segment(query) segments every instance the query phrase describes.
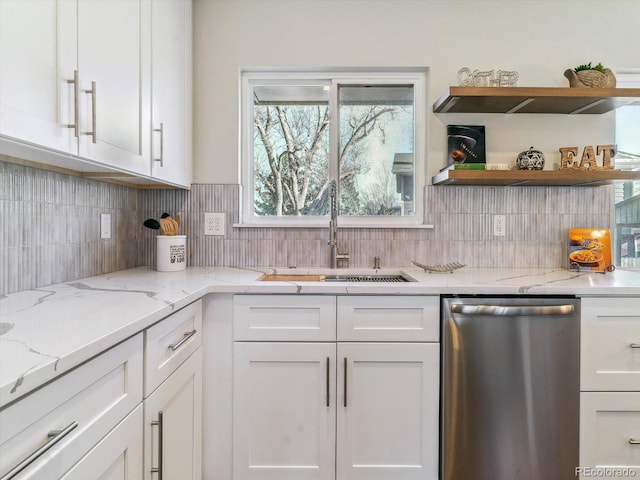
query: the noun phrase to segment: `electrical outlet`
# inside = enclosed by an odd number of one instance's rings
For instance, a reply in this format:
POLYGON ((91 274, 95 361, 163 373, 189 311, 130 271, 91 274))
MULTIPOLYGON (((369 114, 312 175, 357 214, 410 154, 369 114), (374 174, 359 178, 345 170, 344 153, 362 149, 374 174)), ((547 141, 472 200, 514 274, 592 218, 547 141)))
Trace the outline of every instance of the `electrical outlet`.
POLYGON ((505 224, 506 220, 505 219, 505 215, 494 215, 493 219, 494 223, 494 236, 505 236, 505 228, 506 230, 505 224))
POLYGON ((204 213, 205 220, 204 235, 210 235, 225 236, 225 213, 204 213))
POLYGON ((102 239, 111 239, 111 214, 101 214, 101 218, 100 237, 102 239))

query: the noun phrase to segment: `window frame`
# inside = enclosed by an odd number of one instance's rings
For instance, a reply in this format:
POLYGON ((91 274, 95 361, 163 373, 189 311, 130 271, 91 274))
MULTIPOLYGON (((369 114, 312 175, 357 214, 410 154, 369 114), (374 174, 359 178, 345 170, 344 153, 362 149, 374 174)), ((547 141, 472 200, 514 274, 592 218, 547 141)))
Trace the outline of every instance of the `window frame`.
MULTIPOLYGON (((611 216, 612 250, 612 260, 616 268, 625 270, 640 271, 639 267, 627 266, 622 266, 622 258, 618 256, 617 247, 618 249, 618 227, 616 221, 616 197, 617 184, 611 191, 611 216)), ((625 69, 620 69, 616 71, 617 83, 617 87, 640 88, 640 68, 627 68, 625 69)), ((615 140, 617 145, 618 135, 618 114, 616 110, 614 119, 615 129, 615 140)), ((634 108, 640 108, 636 101, 632 104, 634 108)), ((626 165, 635 167, 634 163, 626 165)), ((620 166, 616 164, 616 169, 620 166)))
POLYGON ((329 132, 329 171, 330 179, 337 179, 339 166, 336 160, 339 146, 338 97, 338 85, 370 85, 399 84, 413 85, 414 93, 414 216, 339 216, 338 223, 341 227, 368 228, 405 228, 428 227, 425 223, 425 193, 427 182, 427 150, 426 146, 427 132, 427 89, 428 69, 423 67, 413 68, 401 68, 367 69, 327 69, 257 68, 241 70, 239 130, 240 176, 240 211, 239 226, 264 227, 326 227, 328 223, 328 214, 323 216, 272 216, 266 217, 256 216, 254 212, 253 138, 253 87, 258 84, 263 85, 280 85, 323 82, 329 82, 331 86, 329 94, 329 110, 331 122, 329 132))

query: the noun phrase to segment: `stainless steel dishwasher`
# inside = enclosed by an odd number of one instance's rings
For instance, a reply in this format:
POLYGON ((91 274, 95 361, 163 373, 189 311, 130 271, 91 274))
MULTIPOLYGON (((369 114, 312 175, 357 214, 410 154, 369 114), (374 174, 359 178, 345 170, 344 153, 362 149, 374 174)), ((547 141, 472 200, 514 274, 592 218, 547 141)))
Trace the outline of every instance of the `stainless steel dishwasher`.
POLYGON ((441 474, 441 480, 563 480, 575 478, 575 469, 578 465, 579 429, 579 368, 580 304, 578 299, 554 297, 539 298, 525 297, 492 298, 476 297, 442 297, 441 474))

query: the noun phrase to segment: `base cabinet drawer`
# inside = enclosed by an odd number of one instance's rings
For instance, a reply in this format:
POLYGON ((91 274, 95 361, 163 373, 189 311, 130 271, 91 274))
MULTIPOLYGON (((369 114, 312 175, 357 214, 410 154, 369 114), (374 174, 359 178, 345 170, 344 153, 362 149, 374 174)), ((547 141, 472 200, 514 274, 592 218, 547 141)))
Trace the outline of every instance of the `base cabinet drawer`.
POLYGON ((202 334, 202 301, 198 300, 167 317, 145 331, 145 383, 144 394, 145 398, 151 393, 200 347, 202 334))
POLYGON ((640 477, 640 393, 634 392, 582 392, 581 396, 580 419, 580 472, 580 478, 615 478, 640 477))
POLYGON ((581 341, 581 391, 640 391, 640 297, 624 297, 622 298, 582 298, 581 341))
POLYGON ((144 407, 140 405, 75 465, 61 480, 85 480, 89 479, 112 480, 135 480, 142 478, 142 469, 143 457, 142 450, 143 436, 141 427, 144 407))
POLYGON ((439 342, 440 308, 440 300, 438 296, 353 296, 339 296, 337 300, 337 333, 338 341, 380 341, 391 342, 395 341, 416 342, 439 342))
POLYGON ((25 479, 46 479, 59 478, 79 460, 142 401, 142 334, 138 334, 59 378, 17 402, 0 411, 0 477, 5 476, 19 465, 25 466, 14 478, 25 479), (53 445, 48 450, 42 451, 44 445, 53 445), (22 463, 27 459, 33 459, 28 464, 22 463))
POLYGON ((308 295, 235 295, 233 301, 234 341, 336 341, 336 296, 308 295))

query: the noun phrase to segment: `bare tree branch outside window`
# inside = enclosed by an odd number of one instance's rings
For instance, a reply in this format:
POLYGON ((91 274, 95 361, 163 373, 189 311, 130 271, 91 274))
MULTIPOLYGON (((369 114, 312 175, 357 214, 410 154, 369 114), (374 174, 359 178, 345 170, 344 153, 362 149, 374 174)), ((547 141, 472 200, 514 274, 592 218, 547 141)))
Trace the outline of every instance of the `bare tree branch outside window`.
MULTIPOLYGON (((272 102, 254 104, 254 213, 259 216, 322 216, 328 213, 328 187, 330 179, 330 119, 328 102, 272 102)), ((345 215, 405 215, 407 206, 412 206, 412 193, 403 197, 400 187, 407 184, 400 181, 393 172, 395 154, 413 152, 413 105, 400 104, 396 101, 382 102, 369 100, 366 95, 349 92, 350 97, 340 105, 338 151, 340 203, 340 214, 345 215)))

